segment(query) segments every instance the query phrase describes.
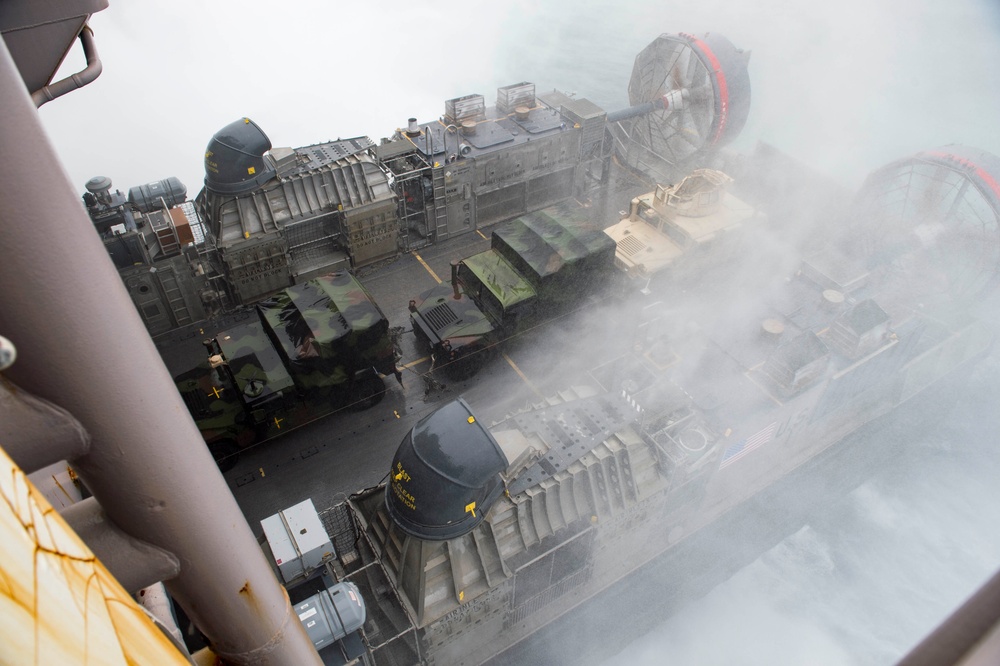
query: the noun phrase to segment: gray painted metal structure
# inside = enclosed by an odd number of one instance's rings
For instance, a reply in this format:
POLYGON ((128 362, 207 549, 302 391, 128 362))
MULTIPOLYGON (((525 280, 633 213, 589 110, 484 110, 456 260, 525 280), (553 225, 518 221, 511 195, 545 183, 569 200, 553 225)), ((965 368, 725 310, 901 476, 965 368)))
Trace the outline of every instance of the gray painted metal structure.
MULTIPOLYGON (((0 332, 16 340, 21 359, 3 375, 81 416, 86 432, 67 417, 56 433, 45 431, 46 447, 37 447, 33 435, 42 428, 5 400, 16 393, 21 400, 34 399, 4 380, 0 397, 4 428, 20 437, 16 444, 5 432, 3 443, 20 462, 31 456, 29 468, 57 453, 79 459, 87 481, 122 524, 154 542, 179 538, 170 544, 182 557, 182 575, 172 584, 175 591, 186 590, 188 602, 204 603, 198 613, 214 621, 209 633, 234 661, 265 663, 316 663, 316 656, 296 628, 284 634, 289 604, 282 604, 270 570, 251 556, 259 550, 216 474, 196 432, 171 387, 158 358, 77 201, 41 128, 6 45, 0 45, 0 104, 5 120, 0 127, 0 144, 7 158, 0 184, 0 284, 0 332), (213 607, 218 593, 233 595, 231 586, 243 578, 230 564, 233 552, 239 552, 247 586, 259 603, 254 609, 213 607), (66 271, 81 271, 89 280, 65 281, 66 271), (224 551, 210 542, 219 535, 230 539, 224 551), (123 423, 115 417, 128 410, 135 418, 123 423), (133 350, 128 363, 122 361, 120 348, 133 350), (31 196, 49 186, 52 197, 31 196)), ((995 576, 974 599, 910 655, 905 663, 975 662, 965 651, 979 642, 978 663, 994 663, 997 652, 998 584, 995 576)), ((9 14, 13 1, 0 6, 0 15, 9 14)), ((95 11, 105 4, 96 0, 95 11)))
MULTIPOLYGON (((7 166, 0 179, 0 285, 0 328, 18 349, 18 361, 4 372, 4 380, 60 406, 78 419, 90 437, 90 447, 74 456, 74 465, 112 522, 131 537, 173 554, 181 565, 176 577, 166 582, 169 591, 211 641, 217 654, 234 663, 277 664, 317 664, 321 662, 206 448, 104 248, 41 127, 35 107, 5 42, 0 48, 0 141, 7 166)), ((35 431, 34 445, 45 446, 45 431, 35 431)))

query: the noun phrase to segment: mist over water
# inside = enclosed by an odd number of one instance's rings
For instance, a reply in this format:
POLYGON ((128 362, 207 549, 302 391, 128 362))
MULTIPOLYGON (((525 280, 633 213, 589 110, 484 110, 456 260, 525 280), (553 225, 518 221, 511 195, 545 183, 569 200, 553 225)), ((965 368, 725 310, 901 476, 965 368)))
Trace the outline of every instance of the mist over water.
MULTIPOLYGON (((195 193, 203 184, 203 150, 215 132, 239 117, 249 116, 263 128, 275 146, 297 146, 366 134, 378 141, 413 116, 426 121, 442 115, 446 99, 479 92, 492 102, 496 87, 526 81, 586 97, 610 111, 628 106, 627 87, 635 55, 662 32, 721 33, 739 48, 750 51, 751 117, 733 147, 747 152, 762 139, 853 188, 876 167, 917 151, 951 143, 974 145, 1000 155, 1000 136, 991 125, 1000 87, 989 68, 1000 59, 1000 6, 991 0, 959 0, 951 2, 893 0, 802 3, 785 0, 674 2, 651 1, 595 2, 517 0, 461 10, 427 2, 392 0, 368 3, 296 2, 279 10, 263 1, 205 3, 178 0, 155 6, 118 2, 91 19, 105 71, 95 83, 41 109, 41 117, 58 147, 72 182, 80 188, 94 174, 108 175, 122 189, 176 175, 195 193)), ((83 58, 74 48, 61 73, 79 71, 83 58)))
MULTIPOLYGON (((811 517, 807 523, 699 600, 688 605, 605 663, 648 665, 665 663, 694 664, 892 664, 905 654, 994 572, 1000 560, 1000 536, 994 528, 1000 519, 1000 491, 994 482, 1000 472, 1000 458, 991 444, 996 419, 985 428, 979 416, 995 395, 996 359, 992 359, 977 372, 973 385, 991 391, 942 415, 949 422, 906 445, 899 455, 851 492, 811 517)), ((885 445, 875 437, 868 445, 885 445)))
MULTIPOLYGON (((627 86, 635 55, 661 32, 721 33, 739 48, 750 50, 751 118, 732 148, 746 153, 763 140, 854 191, 871 171, 897 158, 953 142, 1000 153, 995 109, 1000 108, 1000 6, 992 0, 899 0, 798 3, 787 0, 593 3, 515 0, 507 4, 447 10, 431 2, 380 2, 340 7, 332 3, 298 3, 277 10, 271 3, 164 3, 161 8, 117 3, 93 19, 105 71, 97 82, 40 111, 78 190, 92 175, 109 175, 120 189, 177 175, 193 197, 202 184, 202 152, 214 132, 244 114, 256 120, 277 146, 298 146, 366 133, 377 141, 413 116, 427 121, 443 113, 445 99, 478 92, 491 101, 496 87, 522 81, 575 93, 611 111, 628 105, 627 86)), ((888 664, 902 656, 1000 565, 1000 460, 991 445, 1000 424, 995 408, 997 360, 981 365, 965 400, 856 487, 840 496, 701 598, 662 618, 662 624, 605 663, 612 664, 888 664)), ((68 72, 81 68, 71 57, 68 72)), ((549 663, 560 663, 556 647, 549 663)))

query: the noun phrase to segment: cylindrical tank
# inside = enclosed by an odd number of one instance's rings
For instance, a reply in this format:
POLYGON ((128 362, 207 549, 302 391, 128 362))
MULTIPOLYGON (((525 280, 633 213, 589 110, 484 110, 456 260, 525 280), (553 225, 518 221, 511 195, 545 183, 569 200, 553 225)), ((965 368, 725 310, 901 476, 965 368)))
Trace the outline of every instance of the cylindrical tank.
POLYGON ((323 590, 295 606, 294 610, 314 645, 318 649, 322 649, 363 626, 366 618, 366 608, 358 588, 352 581, 338 583, 323 590))
POLYGON ((160 208, 165 204, 168 209, 185 202, 187 191, 183 183, 177 177, 170 177, 166 179, 130 188, 127 201, 144 214, 160 208))

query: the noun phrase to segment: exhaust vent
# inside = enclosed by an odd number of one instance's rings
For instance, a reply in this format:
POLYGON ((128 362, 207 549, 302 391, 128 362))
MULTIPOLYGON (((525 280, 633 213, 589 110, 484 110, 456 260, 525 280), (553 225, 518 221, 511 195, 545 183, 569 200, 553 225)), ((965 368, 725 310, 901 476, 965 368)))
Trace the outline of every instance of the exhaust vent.
POLYGON ((386 492, 387 513, 404 532, 422 540, 447 540, 466 534, 482 522, 490 508, 504 489, 501 474, 508 466, 508 461, 491 433, 478 422, 465 401, 459 399, 446 405, 418 422, 403 440, 393 460, 386 492))
POLYGON ((233 194, 248 192, 262 185, 276 176, 274 169, 264 160, 264 153, 271 148, 270 140, 258 126, 248 118, 243 118, 228 125, 216 133, 208 145, 205 156, 206 187, 218 193, 233 194))

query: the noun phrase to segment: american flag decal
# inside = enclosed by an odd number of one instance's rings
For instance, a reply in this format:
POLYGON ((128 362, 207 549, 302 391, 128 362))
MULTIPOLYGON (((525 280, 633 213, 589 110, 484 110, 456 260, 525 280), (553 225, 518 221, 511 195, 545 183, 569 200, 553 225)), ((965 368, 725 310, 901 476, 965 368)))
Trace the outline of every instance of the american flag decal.
POLYGON ((773 437, 779 422, 773 422, 758 432, 732 445, 724 452, 720 466, 720 468, 724 467, 734 462, 770 441, 773 437))

